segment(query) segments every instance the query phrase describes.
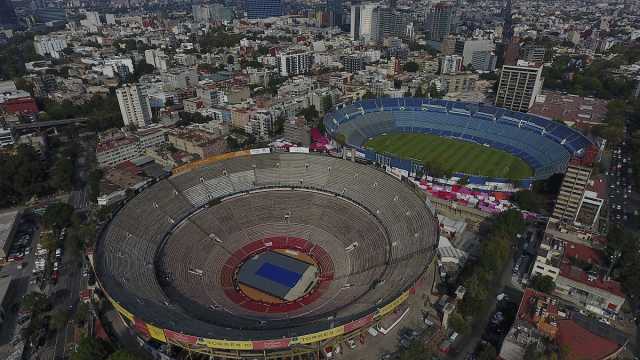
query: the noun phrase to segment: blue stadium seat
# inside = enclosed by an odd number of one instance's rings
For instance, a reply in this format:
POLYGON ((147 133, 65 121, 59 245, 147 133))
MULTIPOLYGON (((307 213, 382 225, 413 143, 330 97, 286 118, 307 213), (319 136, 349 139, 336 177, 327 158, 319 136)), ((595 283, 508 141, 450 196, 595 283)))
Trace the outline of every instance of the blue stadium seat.
POLYGON ((360 113, 351 116, 336 127, 325 119, 325 124, 333 134, 344 133, 347 137, 347 143, 360 148, 368 139, 384 133, 399 132, 417 132, 464 139, 507 151, 523 159, 533 167, 537 178, 550 176, 549 172, 565 168, 570 158, 592 146, 592 142, 579 132, 561 124, 539 116, 507 110, 488 105, 449 101, 437 99, 403 98, 379 98, 355 103, 351 106, 358 106, 365 109, 365 116, 360 113))

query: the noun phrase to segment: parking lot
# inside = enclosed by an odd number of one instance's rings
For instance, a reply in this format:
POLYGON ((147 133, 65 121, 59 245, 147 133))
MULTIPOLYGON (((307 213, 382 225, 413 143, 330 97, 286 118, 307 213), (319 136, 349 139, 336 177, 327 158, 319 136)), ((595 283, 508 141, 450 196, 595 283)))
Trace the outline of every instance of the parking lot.
POLYGON ((7 303, 11 309, 7 312, 7 316, 0 329, 0 358, 5 359, 17 349, 21 348, 23 344, 22 340, 19 335, 21 329, 29 325, 29 318, 25 313, 19 314, 18 311, 20 301, 25 294, 32 291, 40 291, 38 284, 34 283, 31 276, 34 266, 35 244, 38 243, 40 234, 38 225, 32 216, 24 216, 20 221, 15 237, 8 254, 9 261, 4 265, 0 271, 0 277, 9 277, 14 279, 12 283, 7 303))
MULTIPOLYGON (((25 344, 21 336, 22 330, 30 325, 31 317, 29 313, 20 309, 20 304, 24 296, 31 293, 41 293, 47 295, 51 294, 58 280, 62 265, 63 248, 54 245, 54 250, 50 251, 42 246, 41 239, 45 236, 52 236, 52 234, 42 233, 34 215, 28 214, 22 217, 7 256, 8 260, 0 271, 0 277, 9 277, 13 279, 7 303, 10 304, 10 310, 0 329, 0 359, 10 358, 11 354, 18 354, 25 344)), ((30 347, 36 347, 45 343, 48 332, 48 322, 46 318, 39 330, 40 336, 35 336, 41 340, 36 342, 30 347)), ((65 231, 63 231, 53 240, 52 245, 60 244, 64 241, 65 231)))

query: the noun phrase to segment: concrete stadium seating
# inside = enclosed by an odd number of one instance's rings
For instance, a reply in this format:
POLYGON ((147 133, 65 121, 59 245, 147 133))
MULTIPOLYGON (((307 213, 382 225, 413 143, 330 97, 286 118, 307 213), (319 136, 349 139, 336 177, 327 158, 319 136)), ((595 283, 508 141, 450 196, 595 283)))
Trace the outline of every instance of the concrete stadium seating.
MULTIPOLYGON (((163 180, 142 192, 121 209, 100 238, 96 251, 96 268, 101 285, 107 293, 129 311, 154 325, 197 336, 244 340, 290 336, 323 329, 331 325, 325 320, 330 313, 333 325, 350 321, 391 301, 420 277, 433 256, 438 232, 437 222, 421 200, 399 181, 376 169, 343 160, 312 154, 285 153, 250 156, 223 161, 163 180), (264 238, 293 243, 304 238, 304 250, 316 260, 321 271, 318 289, 310 293, 309 298, 292 303, 286 312, 269 311, 269 306, 248 301, 234 287, 234 272, 244 257, 268 246, 264 238)), ((390 117, 382 117, 374 124, 381 130, 388 126, 390 117)), ((389 102, 384 106, 397 106, 389 102)))

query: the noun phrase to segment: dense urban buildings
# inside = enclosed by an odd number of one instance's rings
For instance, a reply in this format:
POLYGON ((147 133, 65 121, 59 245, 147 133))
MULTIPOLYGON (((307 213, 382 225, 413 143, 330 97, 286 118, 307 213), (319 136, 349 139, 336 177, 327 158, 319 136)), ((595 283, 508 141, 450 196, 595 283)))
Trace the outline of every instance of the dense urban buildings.
POLYGON ((126 85, 116 90, 116 93, 124 125, 130 125, 143 128, 151 124, 151 111, 148 97, 145 90, 137 86, 130 86, 126 85))
POLYGON ((344 13, 344 7, 343 0, 326 0, 326 8, 329 15, 329 26, 342 27, 345 19, 344 18, 345 14, 344 13))
POLYGON ((426 32, 429 39, 435 41, 441 41, 451 33, 455 18, 455 8, 452 3, 444 2, 439 2, 432 6, 427 16, 427 27, 426 32))
POLYGON ((246 0, 247 19, 262 19, 271 17, 282 16, 282 5, 281 0, 246 0))

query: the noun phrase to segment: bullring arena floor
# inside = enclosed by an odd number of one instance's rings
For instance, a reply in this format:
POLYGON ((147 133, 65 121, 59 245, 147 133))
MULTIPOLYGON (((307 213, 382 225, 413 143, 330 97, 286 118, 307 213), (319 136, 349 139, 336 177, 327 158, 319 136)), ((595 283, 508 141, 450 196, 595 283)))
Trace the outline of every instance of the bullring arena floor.
POLYGON ((100 285, 123 318, 142 337, 179 346, 193 352, 229 358, 275 358, 304 354, 316 358, 330 343, 361 333, 395 310, 406 301, 433 258, 438 231, 435 217, 413 191, 396 179, 374 168, 334 158, 309 154, 284 153, 245 156, 218 162, 160 181, 136 196, 117 213, 99 240, 94 259, 100 285))

